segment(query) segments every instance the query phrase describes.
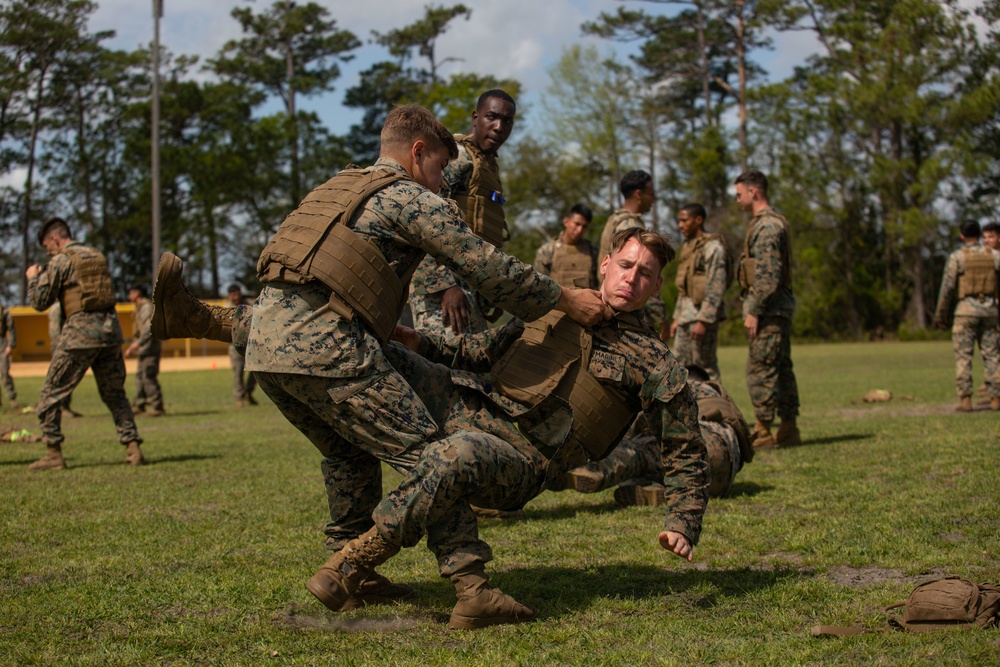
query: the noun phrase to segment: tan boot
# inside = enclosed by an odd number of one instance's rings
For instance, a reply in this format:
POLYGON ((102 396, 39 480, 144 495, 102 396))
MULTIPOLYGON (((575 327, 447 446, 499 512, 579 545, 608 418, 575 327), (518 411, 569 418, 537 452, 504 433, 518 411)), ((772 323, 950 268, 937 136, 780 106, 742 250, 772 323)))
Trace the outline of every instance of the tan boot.
POLYGON ((49 445, 44 456, 37 461, 29 465, 28 470, 33 471, 64 470, 66 467, 65 461, 61 451, 61 445, 49 445))
POLYGON ((614 497, 617 504, 624 506, 657 506, 665 504, 665 487, 660 484, 646 484, 624 483, 615 488, 614 497))
POLYGON ((183 262, 175 255, 166 251, 161 257, 153 290, 153 310, 151 324, 152 336, 163 341, 172 338, 204 338, 226 342, 232 342, 231 330, 234 308, 207 305, 193 297, 186 289, 182 280, 183 262))
POLYGON ((785 447, 798 446, 802 444, 799 430, 796 424, 796 418, 787 419, 783 418, 777 431, 774 436, 775 443, 777 447, 785 447))
POLYGON ((565 476, 566 487, 573 489, 581 493, 595 493, 603 489, 604 476, 586 466, 582 466, 574 469, 567 472, 565 476))
POLYGON ((996 411, 1000 411, 1000 397, 996 397, 991 399, 990 404, 991 410, 996 411))
POLYGON ((132 441, 127 444, 125 462, 131 466, 140 466, 146 463, 138 441, 132 441))
POLYGON ((400 547, 388 543, 380 536, 374 527, 364 534, 349 542, 326 562, 306 583, 307 589, 323 604, 332 611, 346 611, 368 604, 396 602, 412 596, 413 592, 411 588, 393 583, 374 572, 374 568, 383 563, 399 551, 400 547))
POLYGON ((771 421, 765 422, 757 419, 754 430, 751 434, 752 443, 754 450, 769 449, 777 448, 777 444, 774 437, 771 433, 771 421))
POLYGON ((967 395, 960 397, 960 403, 954 408, 958 412, 973 412, 973 406, 971 400, 971 396, 967 395))
POLYGON ((457 601, 449 620, 449 629, 476 629, 493 625, 522 623, 535 620, 537 612, 533 606, 521 604, 490 584, 481 563, 461 570, 450 577, 456 588, 457 601))

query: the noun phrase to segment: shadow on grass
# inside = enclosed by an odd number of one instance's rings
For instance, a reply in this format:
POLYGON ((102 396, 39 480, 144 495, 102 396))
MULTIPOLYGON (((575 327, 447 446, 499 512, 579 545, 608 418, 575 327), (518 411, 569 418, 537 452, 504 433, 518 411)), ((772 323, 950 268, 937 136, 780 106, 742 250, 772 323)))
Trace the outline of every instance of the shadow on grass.
POLYGON ((769 485, 762 485, 754 482, 738 481, 731 486, 729 492, 725 495, 724 499, 729 499, 745 497, 751 497, 761 493, 773 490, 776 487, 769 485))
MULTIPOLYGON (((783 567, 774 569, 741 567, 728 569, 671 571, 647 565, 615 564, 584 569, 563 567, 518 568, 502 572, 491 572, 490 582, 522 603, 537 606, 540 620, 556 619, 591 609, 595 600, 644 600, 673 598, 682 605, 709 609, 728 599, 740 598, 757 591, 775 586, 783 581, 815 576, 812 570, 783 567)), ((331 614, 318 605, 299 609, 294 605, 276 618, 278 622, 295 627, 340 632, 370 631, 388 633, 408 630, 423 622, 446 624, 455 601, 453 589, 447 582, 419 581, 408 583, 414 588, 414 596, 401 606, 372 607, 360 616, 331 614)))
POLYGON ((841 435, 807 439, 803 440, 803 446, 820 445, 834 444, 839 443, 857 441, 870 439, 874 437, 875 433, 855 433, 853 434, 845 434, 841 435))
MULTIPOLYGON (((555 520, 570 519, 580 515, 602 515, 625 509, 611 500, 597 505, 573 505, 571 499, 575 496, 592 495, 590 494, 579 494, 573 491, 560 492, 560 499, 566 499, 568 503, 552 507, 540 507, 529 505, 525 507, 526 519, 532 520, 543 519, 555 520)), ((509 520, 485 519, 493 525, 499 525, 518 522, 509 520)))

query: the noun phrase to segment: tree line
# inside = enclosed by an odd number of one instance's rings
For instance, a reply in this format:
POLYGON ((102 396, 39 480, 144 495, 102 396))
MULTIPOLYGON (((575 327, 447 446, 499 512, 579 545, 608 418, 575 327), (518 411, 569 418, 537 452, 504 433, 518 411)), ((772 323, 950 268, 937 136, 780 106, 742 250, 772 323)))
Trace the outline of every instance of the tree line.
MULTIPOLYGON (((507 213, 514 232, 508 250, 527 261, 572 204, 583 201, 599 212, 589 233, 596 238, 604 218, 618 206, 617 183, 625 172, 639 167, 653 173, 659 197, 649 223, 672 233, 672 215, 687 202, 698 201, 710 210, 709 228, 725 234, 737 253, 745 221, 731 199, 732 179, 747 166, 762 169, 772 180, 772 201, 791 221, 795 256, 796 334, 853 339, 927 327, 945 255, 955 240, 955 224, 962 219, 997 220, 1000 165, 999 0, 985 0, 971 12, 955 0, 635 0, 616 4, 581 26, 581 34, 602 37, 608 47, 569 46, 552 69, 539 109, 519 109, 513 140, 501 151, 507 213), (805 32, 819 47, 786 80, 773 81, 759 63, 777 31, 805 32), (622 60, 609 46, 628 42, 634 55, 622 60)), ((388 110, 400 102, 420 102, 456 132, 465 131, 478 94, 495 86, 520 94, 520 82, 449 70, 460 54, 440 54, 438 39, 472 15, 467 5, 425 6, 423 17, 411 24, 367 36, 386 51, 345 93, 344 105, 362 113, 345 135, 332 134, 314 113, 300 109, 302 98, 330 91, 361 40, 319 4, 279 0, 259 9, 237 5, 231 12, 243 33, 203 63, 191 55, 161 53, 161 145, 162 245, 186 258, 196 290, 215 297, 233 277, 253 289, 256 257, 285 215, 309 189, 349 163, 370 163, 378 153, 378 131, 388 110), (272 100, 280 100, 280 112, 265 113, 272 100)), ((0 0, 0 171, 6 184, 0 188, 0 263, 7 299, 25 301, 24 267, 42 258, 32 235, 42 219, 58 214, 107 255, 118 287, 151 279, 150 48, 127 52, 103 46, 113 33, 89 31, 87 24, 97 5, 90 0, 0 0)))

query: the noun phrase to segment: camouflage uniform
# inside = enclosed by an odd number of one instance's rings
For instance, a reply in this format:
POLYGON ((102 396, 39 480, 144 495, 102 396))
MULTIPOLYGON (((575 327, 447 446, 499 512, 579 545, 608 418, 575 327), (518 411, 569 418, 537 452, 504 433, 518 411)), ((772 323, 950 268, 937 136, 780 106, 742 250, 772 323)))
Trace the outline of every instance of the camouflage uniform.
MULTIPOLYGON (((62 405, 83 378, 88 368, 93 371, 101 399, 112 413, 120 443, 142 442, 135 425, 133 414, 124 387, 126 372, 121 348, 123 336, 115 309, 112 307, 104 310, 75 312, 65 321, 46 376, 37 407, 44 442, 49 445, 60 445, 64 439, 61 429, 62 405)), ((73 265, 65 252, 52 257, 41 273, 28 281, 28 295, 30 306, 42 312, 54 304, 66 288, 76 283, 73 265)), ((67 247, 83 245, 73 241, 67 247)))
MULTIPOLYGON (((372 526, 371 510, 382 495, 380 460, 402 471, 413 467, 425 442, 438 435, 438 423, 384 354, 382 345, 358 316, 347 321, 329 307, 331 291, 317 280, 301 285, 275 281, 266 283, 253 308, 248 333, 245 329, 248 307, 237 307, 233 325, 233 343, 239 347, 246 340, 246 368, 256 374, 258 383, 283 413, 322 453, 332 521, 328 531, 333 547, 357 536, 372 526)), ((550 311, 560 300, 561 287, 472 234, 454 205, 411 180, 402 180, 379 190, 366 201, 348 225, 375 247, 399 278, 404 278, 427 252, 498 304, 519 315, 534 319, 550 311)), ((406 174, 397 161, 383 157, 375 164, 406 174)))
POLYGON ((991 398, 1000 398, 1000 329, 998 325, 998 301, 996 295, 970 295, 957 300, 960 276, 965 272, 966 253, 993 255, 995 270, 1000 271, 1000 252, 982 246, 977 242, 955 251, 949 256, 943 277, 934 318, 936 322, 945 322, 954 305, 954 320, 952 328, 952 335, 956 372, 956 391, 959 397, 972 396, 972 361, 974 346, 978 342, 984 366, 987 391, 991 398))
POLYGON ((17 401, 17 395, 15 386, 10 374, 10 368, 11 358, 5 354, 5 347, 15 349, 17 342, 13 316, 9 309, 0 304, 0 381, 3 387, 3 392, 9 404, 17 401))
POLYGON ((251 395, 257 384, 256 378, 252 372, 245 375, 245 357, 235 345, 230 344, 228 347, 228 352, 233 374, 233 392, 234 400, 238 402, 247 400, 251 395))
MULTIPOLYGON (((597 279, 597 285, 602 284, 604 279, 599 272, 599 268, 611 251, 611 242, 616 233, 625 229, 638 228, 646 229, 646 226, 640 216, 623 208, 617 210, 609 216, 602 231, 597 259, 598 274, 597 279)), ((666 322, 666 307, 660 294, 656 293, 648 301, 643 310, 649 322, 659 332, 666 322)))
POLYGON ((719 323, 725 320, 725 309, 723 299, 730 278, 727 274, 727 249, 720 239, 713 237, 699 243, 700 238, 686 241, 681 251, 681 260, 683 264, 685 251, 694 253, 693 272, 705 277, 704 298, 698 306, 686 289, 679 292, 673 315, 677 325, 672 351, 683 365, 696 365, 704 369, 712 380, 719 381, 721 376, 718 366, 717 353, 719 323), (700 341, 693 338, 689 329, 698 321, 703 322, 706 330, 700 341))
POLYGON ((757 336, 750 344, 746 368, 747 384, 757 421, 771 423, 776 415, 782 419, 796 419, 799 411, 799 397, 791 356, 790 330, 796 302, 791 286, 790 266, 791 250, 787 224, 770 208, 765 208, 756 214, 748 225, 744 256, 740 260, 755 260, 754 283, 749 289, 744 288, 743 316, 754 315, 759 318, 757 336))
MULTIPOLYGON (((50 339, 50 355, 54 357, 55 351, 60 339, 62 329, 64 322, 62 307, 59 301, 55 301, 50 307, 47 312, 47 326, 50 339)), ((62 409, 67 412, 72 416, 80 416, 71 409, 72 393, 66 396, 61 405, 62 409)))
POLYGON ((575 246, 569 246, 565 243, 561 235, 544 243, 537 251, 533 265, 536 271, 544 275, 548 275, 567 287, 590 288, 595 290, 598 286, 597 274, 598 260, 598 249, 586 239, 581 238, 575 246), (565 253, 583 258, 589 258, 589 269, 586 284, 566 284, 566 281, 560 279, 559 270, 561 256, 565 253))
POLYGON ((153 308, 152 302, 146 298, 140 298, 135 305, 133 316, 133 338, 139 342, 136 378, 136 395, 133 405, 141 411, 147 407, 162 412, 164 408, 161 386, 158 381, 161 353, 161 342, 152 336, 150 326, 153 308))
MULTIPOLYGON (((640 419, 641 428, 627 438, 606 458, 600 461, 588 463, 584 468, 597 478, 595 492, 616 486, 628 480, 651 482, 659 481, 665 474, 657 438, 647 430, 640 419)), ((731 458, 730 477, 726 485, 727 489, 747 459, 752 458, 752 449, 744 455, 735 429, 727 423, 706 418, 699 409, 699 423, 702 435, 709 450, 727 451, 734 454, 731 458)), ((696 402, 706 398, 719 398, 723 394, 710 384, 689 379, 688 383, 696 402)))
MULTIPOLYGON (((398 346, 386 350, 393 363, 410 381, 431 412, 442 424, 447 437, 426 445, 414 469, 379 504, 373 515, 378 532, 388 543, 413 547, 426 532, 429 548, 436 554, 442 577, 492 559, 490 546, 478 538, 477 521, 469 505, 507 510, 518 509, 544 489, 546 484, 587 460, 587 454, 573 436, 573 412, 563 400, 551 394, 532 407, 509 398, 493 383, 489 370, 520 335, 524 325, 515 320, 500 328, 465 338, 456 352, 425 338, 425 360, 398 346), (451 370, 433 360, 445 361, 468 370, 451 370)), ((683 533, 694 546, 698 541, 707 500, 707 455, 697 422, 697 406, 686 384, 686 373, 662 342, 633 315, 623 314, 594 327, 589 372, 603 385, 617 390, 634 414, 643 412, 656 438, 666 487, 667 513, 663 529, 683 533)))
MULTIPOLYGON (((454 338, 451 325, 444 326, 441 298, 445 290, 457 286, 462 289, 469 303, 469 321, 463 333, 474 333, 485 331, 488 325, 484 312, 492 308, 469 284, 462 280, 458 274, 428 255, 419 265, 410 282, 409 303, 415 329, 440 333, 454 338)), ((466 142, 458 141, 458 158, 450 161, 442 172, 443 182, 440 197, 452 199, 466 189, 471 178, 476 158, 484 162, 483 167, 499 172, 495 156, 473 154, 466 142)))

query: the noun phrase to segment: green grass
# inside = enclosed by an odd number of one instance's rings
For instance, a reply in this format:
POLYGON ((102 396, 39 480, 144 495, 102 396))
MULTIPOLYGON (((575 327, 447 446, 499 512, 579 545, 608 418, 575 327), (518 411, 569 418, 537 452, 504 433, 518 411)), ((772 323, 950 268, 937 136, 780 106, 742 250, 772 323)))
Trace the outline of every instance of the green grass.
MULTIPOLYGON (((457 633, 446 628, 454 594, 423 545, 403 552, 380 569, 417 590, 411 603, 338 615, 327 611, 308 594, 303 583, 328 556, 321 543, 326 507, 317 454, 265 399, 258 408, 231 408, 228 370, 163 374, 169 417, 138 420, 150 466, 130 469, 90 377, 77 390, 73 406, 87 416, 65 421, 67 472, 30 474, 25 467, 43 452, 43 445, 0 444, 0 664, 248 664, 673 665, 918 664, 991 665, 1000 662, 1000 630, 915 635, 889 632, 822 640, 808 636, 814 624, 859 624, 877 630, 886 622, 881 606, 903 599, 916 583, 933 574, 956 573, 978 581, 1000 582, 1000 414, 955 414, 950 343, 799 345, 793 351, 803 404, 803 447, 762 453, 738 476, 733 497, 711 502, 692 565, 660 550, 655 540, 663 518, 656 508, 616 509, 610 491, 599 494, 548 493, 529 504, 524 522, 485 521, 481 532, 494 548, 493 582, 541 611, 538 623, 457 633), (871 388, 890 389, 897 398, 887 404, 865 406, 859 399, 871 388)), ((721 349, 723 378, 748 415, 751 411, 742 376, 745 348, 721 349)), ((21 401, 37 396, 41 379, 19 379, 21 401)), ((34 416, 4 413, 0 419, 38 431, 34 416)))

